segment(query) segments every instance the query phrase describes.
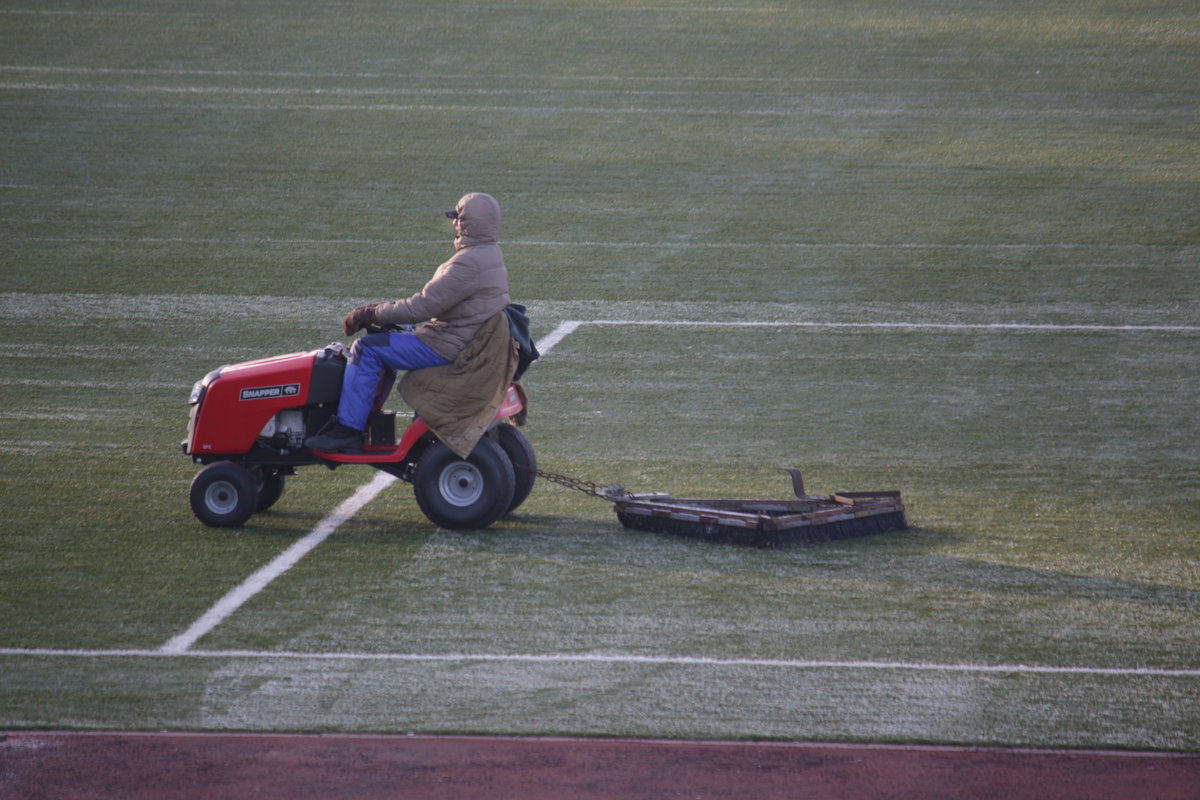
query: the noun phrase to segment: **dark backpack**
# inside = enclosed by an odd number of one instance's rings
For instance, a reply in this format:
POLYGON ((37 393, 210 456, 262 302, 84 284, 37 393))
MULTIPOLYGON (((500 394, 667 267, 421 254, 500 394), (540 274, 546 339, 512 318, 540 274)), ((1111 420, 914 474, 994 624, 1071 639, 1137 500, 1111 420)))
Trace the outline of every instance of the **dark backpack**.
POLYGON ((518 365, 513 381, 519 380, 531 364, 540 357, 531 335, 529 318, 526 314, 526 307, 519 304, 510 304, 503 309, 508 317, 511 337, 517 342, 519 348, 518 365))

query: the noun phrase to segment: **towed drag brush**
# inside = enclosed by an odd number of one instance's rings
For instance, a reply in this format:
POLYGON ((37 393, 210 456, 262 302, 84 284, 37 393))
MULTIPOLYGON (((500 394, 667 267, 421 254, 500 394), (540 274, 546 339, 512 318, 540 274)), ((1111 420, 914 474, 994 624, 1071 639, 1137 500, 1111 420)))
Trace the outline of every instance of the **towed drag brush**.
POLYGON ((619 522, 628 529, 672 534, 716 542, 771 548, 852 538, 907 529, 899 491, 839 492, 825 497, 806 495, 800 471, 790 466, 796 500, 774 500, 709 498, 679 498, 655 494, 632 494, 613 498, 619 522))
POLYGON ((781 469, 790 473, 796 499, 776 500, 714 498, 676 498, 666 494, 630 494, 621 487, 594 488, 591 493, 614 503, 614 509, 621 524, 629 529, 682 536, 714 542, 778 549, 793 544, 824 542, 908 529, 899 491, 838 492, 828 496, 812 496, 805 492, 801 473, 794 466, 781 469))

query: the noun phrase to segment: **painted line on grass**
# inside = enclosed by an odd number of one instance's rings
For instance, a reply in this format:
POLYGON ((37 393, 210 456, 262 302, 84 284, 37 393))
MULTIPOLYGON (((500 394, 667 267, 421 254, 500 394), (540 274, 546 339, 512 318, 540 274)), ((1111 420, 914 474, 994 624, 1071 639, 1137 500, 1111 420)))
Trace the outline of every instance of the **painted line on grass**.
MULTIPOLYGON (((753 14, 777 15, 792 11, 785 6, 739 7, 735 6, 657 5, 623 6, 620 11, 626 13, 640 12, 660 14, 736 14, 740 15, 753 14)), ((481 10, 517 13, 535 11, 544 13, 553 10, 563 13, 588 14, 600 11, 610 13, 608 9, 595 5, 586 5, 574 7, 565 6, 558 8, 522 5, 502 5, 489 3, 456 6, 458 13, 463 14, 481 10)), ((59 16, 163 16, 159 11, 74 10, 35 9, 0 10, 0 14, 59 16)), ((207 17, 202 11, 171 11, 172 16, 195 17, 207 17)))
POLYGON ((937 323, 891 322, 775 321, 622 320, 580 320, 575 327, 585 324, 609 326, 732 327, 783 327, 828 329, 839 328, 864 329, 975 331, 1004 330, 1010 331, 1149 332, 1194 333, 1200 332, 1200 326, 1174 325, 1110 325, 1088 324, 1016 323, 937 323))
MULTIPOLYGON (((493 88, 387 86, 362 88, 357 87, 174 85, 105 84, 26 81, 0 81, 0 90, 50 92, 229 96, 234 97, 360 98, 421 97, 472 98, 479 97, 588 97, 607 96, 622 99, 748 97, 794 101, 798 96, 794 90, 751 88, 701 89, 680 88, 658 89, 629 89, 630 79, 624 79, 622 87, 606 88, 532 87, 527 85, 493 88)), ((841 116, 864 115, 894 115, 926 112, 928 107, 919 102, 891 107, 817 105, 810 101, 797 108, 728 109, 669 107, 632 107, 600 108, 589 105, 561 105, 481 107, 477 110, 546 112, 665 113, 720 115, 784 116, 819 114, 841 116)), ((0 72, 47 74, 174 76, 267 77, 321 79, 459 80, 446 77, 414 75, 406 76, 369 75, 159 71, 130 71, 0 66, 0 72)), ((1176 108, 1134 108, 1126 106, 1107 108, 1054 106, 1045 108, 982 108, 957 105, 955 113, 962 115, 998 117, 1051 115, 1100 117, 1115 116, 1178 116, 1185 113, 1176 108)), ((342 110, 378 110, 423 109, 462 110, 460 106, 364 105, 338 105, 342 110)), ((232 108, 260 109, 267 108, 323 109, 327 106, 238 104, 232 108)), ((975 92, 938 92, 938 98, 956 97, 975 98, 975 92)), ((587 79, 594 83, 615 81, 610 75, 587 79)), ((526 82, 543 76, 520 78, 526 82)), ((912 95, 899 95, 901 101, 912 95)))
MULTIPOLYGON (((666 241, 568 240, 519 240, 504 240, 505 247, 648 249, 731 249, 874 250, 1029 250, 1160 250, 1177 251, 1194 249, 1196 245, 1182 244, 1075 242, 991 242, 969 243, 907 242, 742 242, 699 241, 677 242, 666 241)), ((346 237, 330 238, 258 236, 228 237, 134 237, 114 235, 74 236, 33 236, 11 235, 4 240, 12 242, 54 244, 87 244, 108 243, 160 245, 167 244, 208 245, 318 245, 425 246, 445 246, 445 240, 346 237)), ((38 189, 59 191, 64 187, 57 185, 0 185, 0 188, 38 189)), ((30 221, 10 217, 9 223, 30 221)))
POLYGON ((1200 668, 1094 667, 1071 665, 990 664, 913 662, 891 661, 692 657, 688 656, 600 654, 528 654, 450 653, 445 654, 224 650, 112 649, 0 648, 0 656, 83 658, 141 658, 182 657, 212 659, 295 660, 360 662, 371 661, 422 663, 427 662, 535 664, 588 664, 604 666, 636 665, 725 668, 751 667, 808 670, 913 671, 922 672, 996 674, 1080 675, 1138 677, 1200 678, 1200 668))
MULTIPOLYGON (((300 102, 200 102, 186 104, 156 101, 149 105, 123 101, 58 103, 56 107, 84 108, 116 111, 169 110, 240 112, 282 112, 445 113, 541 115, 548 114, 662 115, 739 118, 846 117, 898 117, 927 114, 929 109, 922 106, 878 107, 802 104, 792 108, 720 108, 710 103, 695 107, 676 105, 644 106, 625 105, 543 104, 482 105, 453 102, 442 103, 344 102, 348 99, 364 97, 487 97, 526 96, 531 93, 580 95, 608 91, 554 90, 386 90, 147 86, 0 82, 1 91, 82 93, 115 95, 212 98, 263 97, 295 98, 300 102), (305 99, 318 98, 331 102, 315 103, 305 99)), ((1055 108, 1037 109, 1024 108, 941 110, 942 114, 997 119, 1045 116, 1108 118, 1177 117, 1184 113, 1174 108, 1055 108)), ((674 93, 649 91, 611 91, 615 98, 637 100, 639 95, 648 95, 651 100, 674 93)), ((734 92, 684 92, 700 100, 709 95, 730 95, 734 92)), ((766 92, 740 92, 761 98, 766 92)), ((782 97, 791 97, 784 93, 770 93, 782 97)))
MULTIPOLYGON (((479 74, 454 73, 251 70, 174 69, 127 68, 0 64, 0 72, 47 74, 118 75, 175 77, 180 76, 211 77, 267 77, 293 79, 405 80, 475 81, 479 74)), ((796 85, 859 83, 961 84, 961 79, 936 77, 918 78, 909 75, 860 77, 845 76, 827 77, 807 75, 803 76, 661 75, 631 75, 597 74, 568 75, 539 73, 489 73, 490 78, 523 82, 549 79, 560 85, 598 82, 628 84, 632 82, 667 83, 673 86, 687 83, 796 85)), ((0 14, 11 13, 40 13, 1 10, 0 14)))
MULTIPOLYGON (((55 379, 0 378, 0 386, 22 386, 46 388, 91 389, 114 389, 128 391, 130 387, 129 382, 55 379)), ((139 389, 167 389, 174 390, 181 389, 186 390, 186 384, 160 381, 138 381, 137 385, 139 389)), ((21 357, 5 353, 1 358, 21 357)))
POLYGON ((548 335, 537 341, 536 346, 539 352, 543 355, 580 327, 584 323, 581 321, 567 320, 562 322, 548 335))
MULTIPOLYGON (((127 93, 136 94, 181 94, 247 96, 342 97, 479 97, 610 96, 622 98, 697 97, 727 96, 795 99, 794 91, 754 89, 631 89, 627 78, 624 86, 609 88, 530 87, 466 88, 459 86, 418 87, 406 86, 378 86, 363 88, 347 86, 322 87, 302 86, 252 86, 72 83, 24 81, 0 81, 0 90, 127 93)), ((1008 114, 1077 114, 1098 115, 1121 114, 1180 114, 1179 109, 1133 109, 1126 107, 1103 109, 1054 107, 1041 109, 995 109, 969 108, 958 113, 999 115, 1008 114)), ((885 108, 852 107, 825 108, 808 104, 803 110, 821 113, 895 113, 906 110, 925 110, 925 106, 885 108)), ((178 75, 199 75, 203 73, 125 72, 95 72, 72 70, 74 74, 95 75, 107 74, 178 75)), ((938 97, 978 97, 975 92, 938 92, 938 97)), ((403 79, 460 80, 416 75, 403 79)), ((357 76, 307 76, 298 74, 290 77, 308 78, 361 77, 357 76)), ((236 76, 240 73, 211 73, 220 77, 236 76)), ((273 76, 268 73, 249 73, 250 77, 273 76)), ((1 72, 15 68, 0 68, 1 72)))
POLYGON ((1200 326, 1184 325, 1113 325, 1091 324, 1015 323, 842 322, 830 321, 750 321, 607 319, 593 320, 570 320, 562 322, 547 339, 553 338, 554 345, 580 327, 586 325, 629 327, 657 326, 668 327, 715 327, 836 329, 966 331, 1079 332, 1135 332, 1200 333, 1200 326))
MULTIPOLYGON (((610 96, 622 98, 651 97, 706 97, 717 96, 794 97, 792 93, 757 90, 665 90, 610 88, 478 88, 474 89, 389 87, 379 88, 325 87, 261 87, 129 85, 43 83, 27 82, 0 82, 0 90, 131 93, 142 94, 228 95, 235 96, 342 97, 356 98, 363 97, 537 97, 570 95, 579 96, 610 96)), ((1063 109, 1053 109, 1062 114, 1063 109)))
POLYGON ((365 484, 327 516, 309 533, 228 593, 202 616, 186 631, 168 641, 161 649, 162 653, 178 654, 186 652, 194 643, 217 626, 247 601, 292 567, 306 554, 327 538, 343 523, 351 518, 384 489, 397 480, 395 476, 381 472, 365 484))

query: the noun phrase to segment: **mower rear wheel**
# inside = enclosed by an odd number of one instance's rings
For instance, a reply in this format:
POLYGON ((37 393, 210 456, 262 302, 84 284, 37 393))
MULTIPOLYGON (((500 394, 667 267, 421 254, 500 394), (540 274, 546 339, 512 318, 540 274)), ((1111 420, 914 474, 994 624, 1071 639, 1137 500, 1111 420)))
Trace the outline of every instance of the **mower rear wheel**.
POLYGON ((441 442, 432 443, 418 460, 413 477, 414 496, 423 513, 439 527, 455 530, 469 530, 486 528, 506 513, 512 500, 515 480, 512 464, 499 445, 485 436, 466 459, 462 459, 441 442))
POLYGON ((514 494, 507 511, 513 511, 527 499, 535 483, 537 466, 536 456, 532 446, 527 437, 516 427, 510 424, 502 424, 496 427, 497 442, 514 466, 514 494))
POLYGON ((224 461, 210 464, 197 473, 192 480, 189 494, 190 504, 194 514, 204 524, 214 527, 239 527, 249 520, 256 509, 259 495, 257 482, 254 475, 249 469, 230 461, 224 461))

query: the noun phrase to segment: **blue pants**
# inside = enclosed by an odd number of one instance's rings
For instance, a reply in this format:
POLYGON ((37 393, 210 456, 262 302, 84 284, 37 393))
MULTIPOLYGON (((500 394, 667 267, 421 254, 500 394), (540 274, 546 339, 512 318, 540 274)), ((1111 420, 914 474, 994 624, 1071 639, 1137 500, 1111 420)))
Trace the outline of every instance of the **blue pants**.
POLYGON ((411 333, 387 332, 363 335, 353 343, 344 375, 337 417, 341 424, 359 430, 366 430, 369 415, 377 400, 382 401, 391 391, 397 370, 410 370, 452 363, 436 353, 411 333))

